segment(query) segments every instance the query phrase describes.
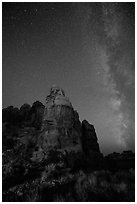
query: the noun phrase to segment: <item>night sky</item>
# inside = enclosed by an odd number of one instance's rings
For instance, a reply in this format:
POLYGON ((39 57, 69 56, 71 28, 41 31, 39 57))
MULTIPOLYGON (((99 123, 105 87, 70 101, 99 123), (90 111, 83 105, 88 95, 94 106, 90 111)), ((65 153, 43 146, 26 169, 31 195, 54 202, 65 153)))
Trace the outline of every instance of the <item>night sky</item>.
POLYGON ((47 3, 46 2, 40 3, 6 3, 2 3, 2 58, 3 70, 2 74, 3 80, 2 84, 3 98, 3 108, 12 105, 18 108, 25 103, 31 104, 37 100, 45 104, 45 99, 52 84, 56 84, 63 88, 66 94, 79 114, 81 120, 86 119, 95 126, 101 150, 104 154, 115 151, 120 151, 128 149, 134 150, 135 133, 134 132, 135 121, 134 117, 135 107, 135 55, 135 18, 134 3, 69 3, 65 2, 47 3))

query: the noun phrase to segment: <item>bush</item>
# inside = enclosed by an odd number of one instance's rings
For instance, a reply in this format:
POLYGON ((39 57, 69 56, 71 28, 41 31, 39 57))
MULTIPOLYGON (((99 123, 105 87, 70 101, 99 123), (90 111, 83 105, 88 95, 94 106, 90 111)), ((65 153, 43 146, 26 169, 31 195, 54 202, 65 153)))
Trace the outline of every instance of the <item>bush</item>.
POLYGON ((134 177, 132 173, 128 172, 117 172, 113 175, 111 172, 107 171, 97 171, 89 174, 85 174, 84 172, 80 172, 80 174, 76 176, 78 176, 77 181, 75 186, 77 198, 80 201, 99 201, 97 202, 108 201, 110 202, 115 201, 134 201, 135 197, 134 192, 134 177))

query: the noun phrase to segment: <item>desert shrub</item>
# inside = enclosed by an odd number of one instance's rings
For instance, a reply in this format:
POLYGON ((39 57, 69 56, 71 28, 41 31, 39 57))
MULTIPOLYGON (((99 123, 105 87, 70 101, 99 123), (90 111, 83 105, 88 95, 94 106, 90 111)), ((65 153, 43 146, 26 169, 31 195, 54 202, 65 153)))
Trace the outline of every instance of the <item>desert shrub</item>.
POLYGON ((78 201, 99 201, 97 202, 106 201, 111 201, 109 202, 116 201, 134 201, 134 176, 129 172, 117 172, 114 174, 108 171, 96 171, 89 174, 85 174, 84 172, 80 172, 78 176, 77 174, 77 179, 75 187, 78 201))
POLYGON ((66 202, 103 202, 108 202, 135 201, 135 193, 134 178, 133 171, 112 173, 108 171, 97 171, 89 173, 88 174, 82 171, 82 170, 76 173, 65 172, 58 177, 54 176, 53 172, 56 171, 56 165, 51 164, 46 167, 48 171, 44 170, 42 174, 39 178, 30 180, 31 181, 25 181, 21 184, 17 184, 15 187, 11 187, 8 191, 4 191, 3 196, 3 201, 27 201, 29 202, 34 201, 38 201, 66 202), (127 179, 126 177, 127 174, 127 179))
POLYGON ((39 200, 39 179, 34 180, 29 182, 28 181, 23 183, 24 184, 15 185, 17 186, 12 187, 6 191, 3 192, 3 201, 6 202, 12 201, 14 202, 18 202, 16 201, 21 202, 25 201, 28 202, 34 202, 39 200))
POLYGON ((41 180, 40 191, 40 201, 55 201, 61 199, 62 199, 66 201, 74 201, 75 199, 73 198, 75 193, 74 193, 73 189, 75 181, 75 176, 69 173, 67 174, 65 174, 57 178, 53 177, 49 179, 46 174, 45 179, 46 180, 41 180))
POLYGON ((100 178, 98 178, 96 174, 98 172, 87 174, 86 174, 82 172, 81 171, 80 175, 77 180, 76 184, 75 188, 76 186, 77 199, 80 199, 80 201, 107 201, 107 199, 104 193, 104 191, 108 190, 109 188, 108 182, 103 179, 101 182, 100 178))
POLYGON ((60 194, 56 196, 55 197, 53 200, 53 202, 75 202, 75 200, 71 193, 69 191, 68 194, 64 196, 65 195, 60 195, 60 194))
POLYGON ((46 181, 47 178, 52 178, 54 174, 56 169, 56 165, 52 163, 50 164, 45 167, 45 171, 43 171, 41 181, 42 183, 46 181))
POLYGON ((54 202, 67 202, 65 201, 69 202, 66 198, 61 195, 57 195, 56 197, 55 195, 54 202))
POLYGON ((87 175, 82 171, 79 171, 79 173, 77 175, 77 180, 75 186, 76 193, 77 197, 77 199, 80 199, 80 201, 86 201, 87 199, 87 192, 86 194, 88 185, 87 175))
POLYGON ((119 182, 124 181, 129 183, 134 181, 134 176, 131 172, 130 174, 130 171, 118 171, 118 173, 117 171, 113 177, 114 178, 114 182, 119 182))

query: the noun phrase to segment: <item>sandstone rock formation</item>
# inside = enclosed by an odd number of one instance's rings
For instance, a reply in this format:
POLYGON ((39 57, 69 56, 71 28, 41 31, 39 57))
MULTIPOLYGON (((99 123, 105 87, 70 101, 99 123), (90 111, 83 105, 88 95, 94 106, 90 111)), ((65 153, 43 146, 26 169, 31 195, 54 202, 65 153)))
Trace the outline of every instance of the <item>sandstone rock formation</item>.
POLYGON ((50 91, 50 94, 46 99, 45 109, 43 118, 42 131, 40 138, 40 145, 43 150, 46 151, 50 149, 63 149, 69 151, 70 149, 76 151, 80 151, 81 149, 81 143, 80 139, 81 135, 81 126, 78 115, 74 110, 71 103, 67 97, 65 95, 64 91, 60 88, 56 86, 53 86, 50 91))
POLYGON ((68 98, 65 95, 64 91, 60 88, 56 86, 52 86, 50 93, 47 97, 46 100, 41 131, 38 142, 38 152, 35 152, 35 157, 33 157, 34 161, 39 159, 42 160, 42 156, 44 151, 47 156, 50 151, 58 151, 63 152, 68 167, 80 166, 84 166, 88 165, 93 166, 97 165, 101 156, 94 127, 85 120, 81 124, 78 113, 74 110, 72 105, 68 98))

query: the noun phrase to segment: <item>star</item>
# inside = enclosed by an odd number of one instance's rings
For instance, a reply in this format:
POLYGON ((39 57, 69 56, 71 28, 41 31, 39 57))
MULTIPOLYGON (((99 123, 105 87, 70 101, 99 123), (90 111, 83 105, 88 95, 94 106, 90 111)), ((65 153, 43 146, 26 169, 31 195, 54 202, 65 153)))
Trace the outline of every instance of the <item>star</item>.
POLYGON ((23 39, 21 42, 21 46, 24 46, 25 42, 23 39))
POLYGON ((11 16, 11 20, 16 20, 16 17, 15 16, 11 16))

